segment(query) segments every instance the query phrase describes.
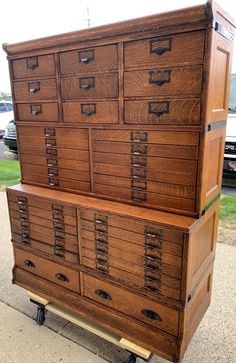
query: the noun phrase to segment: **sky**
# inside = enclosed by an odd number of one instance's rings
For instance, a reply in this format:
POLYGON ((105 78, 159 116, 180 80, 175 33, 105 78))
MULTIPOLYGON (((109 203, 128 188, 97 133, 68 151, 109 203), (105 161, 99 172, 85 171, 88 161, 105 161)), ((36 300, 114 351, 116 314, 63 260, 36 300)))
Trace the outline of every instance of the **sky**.
MULTIPOLYGON (((204 3, 204 1, 198 0, 118 0, 57 0, 40 0, 36 1, 28 0, 10 0, 1 7, 0 20, 0 44, 7 43, 13 43, 68 32, 87 28, 88 24, 88 20, 87 7, 89 11, 90 26, 96 26, 144 16, 196 5, 204 3)), ((5 53, 0 47, 0 92, 10 92, 10 87, 8 71, 8 66, 5 53)), ((236 20, 236 3, 232 0, 217 0, 222 8, 226 11, 236 20)), ((236 40, 232 71, 236 74, 236 40)))

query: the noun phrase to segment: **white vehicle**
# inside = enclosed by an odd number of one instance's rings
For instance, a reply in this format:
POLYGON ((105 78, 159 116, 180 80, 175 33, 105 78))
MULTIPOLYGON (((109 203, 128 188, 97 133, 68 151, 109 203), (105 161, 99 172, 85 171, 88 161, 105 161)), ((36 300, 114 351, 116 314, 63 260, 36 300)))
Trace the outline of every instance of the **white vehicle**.
POLYGON ((230 92, 230 96, 228 114, 226 130, 225 148, 224 155, 224 159, 223 176, 227 178, 236 178, 236 74, 232 74, 231 79, 230 92))
POLYGON ((4 135, 5 129, 9 122, 10 121, 14 119, 13 111, 13 107, 12 103, 8 101, 0 100, 0 137, 2 137, 4 135))

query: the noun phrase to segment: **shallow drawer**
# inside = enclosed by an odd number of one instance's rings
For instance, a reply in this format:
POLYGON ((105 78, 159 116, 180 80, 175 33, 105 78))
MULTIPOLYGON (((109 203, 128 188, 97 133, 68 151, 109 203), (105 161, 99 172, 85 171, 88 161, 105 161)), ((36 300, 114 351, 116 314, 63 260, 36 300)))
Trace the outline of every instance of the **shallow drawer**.
POLYGON ((192 64, 193 62, 197 62, 201 63, 203 61, 204 41, 204 31, 196 31, 182 34, 172 35, 144 40, 134 41, 125 43, 124 48, 124 56, 125 68, 151 66, 172 65, 192 64))
POLYGON ((125 101, 125 124, 175 124, 196 125, 200 123, 200 99, 160 99, 156 100, 125 101))
POLYGON ((98 47, 81 49, 72 51, 64 52, 60 53, 60 66, 61 74, 78 74, 102 72, 113 70, 117 69, 117 45, 109 45, 105 46, 98 47))
POLYGON ((84 295, 89 298, 100 303, 115 309, 155 327, 156 328, 167 332, 173 335, 177 335, 178 331, 179 315, 178 311, 141 297, 122 289, 96 279, 88 275, 84 275, 84 295))
POLYGON ((164 69, 164 68, 143 70, 126 72, 124 74, 124 97, 143 97, 152 96, 175 95, 200 95, 202 84, 202 66, 191 66, 189 67, 180 67, 164 69))
POLYGON ((85 161, 89 162, 89 152, 84 150, 71 149, 61 148, 60 147, 56 148, 45 148, 45 145, 44 147, 27 144, 22 143, 20 148, 21 152, 21 158, 23 158, 23 154, 25 154, 29 157, 33 155, 38 156, 42 156, 46 157, 50 159, 51 158, 68 159, 68 164, 69 162, 73 163, 73 160, 78 161, 85 161))
POLYGON ((15 60, 12 61, 13 72, 13 76, 15 79, 22 78, 29 78, 41 76, 46 76, 55 75, 55 66, 54 55, 41 55, 43 56, 38 56, 21 59, 15 60))
POLYGON ((91 183, 82 181, 70 179, 64 179, 54 176, 46 176, 40 174, 36 174, 30 173, 32 172, 27 169, 23 171, 23 180, 25 181, 39 183, 45 185, 52 186, 50 187, 60 188, 73 189, 79 191, 90 192, 91 190, 90 184, 91 183))
POLYGON ((58 105, 57 103, 42 103, 38 104, 18 104, 16 105, 17 109, 18 119, 20 121, 39 121, 50 122, 48 121, 54 122, 58 122, 59 120, 58 105))
POLYGON ((56 79, 47 79, 43 80, 34 80, 18 82, 14 82, 13 84, 15 99, 17 101, 27 101, 31 102, 37 100, 56 99, 57 97, 57 92, 56 79))
POLYGON ((24 251, 15 247, 14 249, 15 261, 16 265, 34 274, 44 278, 55 283, 80 294, 79 274, 78 272, 56 263, 47 260, 43 258, 37 256, 29 252, 24 251))
POLYGON ((62 99, 66 99, 91 98, 95 99, 98 98, 112 98, 118 97, 118 77, 117 73, 113 73, 109 74, 105 74, 93 76, 89 76, 77 78, 61 78, 61 85, 62 99))
POLYGON ((139 130, 141 131, 119 130, 101 130, 95 129, 92 134, 93 136, 93 140, 102 140, 112 142, 129 142, 149 144, 172 145, 180 145, 197 146, 199 142, 199 133, 190 131, 191 132, 181 131, 162 131, 164 130, 151 131, 139 130))
MULTIPOLYGON (((82 161, 66 159, 56 158, 47 158, 43 156, 34 155, 22 154, 21 162, 23 163, 30 164, 34 164, 36 165, 31 165, 36 167, 40 165, 49 168, 53 168, 68 169, 68 172, 64 171, 64 173, 66 172, 68 176, 70 175, 74 179, 75 177, 77 178, 79 174, 73 176, 74 170, 82 171, 86 171, 89 172, 90 166, 89 168, 89 163, 86 161, 82 161)), ((61 171, 62 170, 59 171, 58 169, 58 175, 61 171)))
MULTIPOLYGON (((55 249, 53 246, 31 239, 30 240, 30 247, 36 250, 47 254, 54 258, 59 262, 65 260, 72 263, 78 264, 79 260, 78 253, 72 253, 68 251, 64 250, 56 251, 56 255, 55 253, 55 249)), ((22 244, 21 237, 20 235, 14 234, 13 235, 13 242, 22 244)))
POLYGON ((63 102, 64 123, 89 123, 96 124, 101 123, 103 124, 118 123, 118 102, 114 101, 108 102, 92 102, 88 103, 80 102, 63 102))
POLYGON ((77 129, 73 128, 57 127, 56 128, 50 127, 43 127, 27 126, 17 125, 17 132, 19 136, 33 136, 50 138, 54 139, 56 138, 61 139, 65 138, 71 140, 73 143, 74 139, 80 141, 84 141, 88 140, 88 130, 86 129, 77 129))

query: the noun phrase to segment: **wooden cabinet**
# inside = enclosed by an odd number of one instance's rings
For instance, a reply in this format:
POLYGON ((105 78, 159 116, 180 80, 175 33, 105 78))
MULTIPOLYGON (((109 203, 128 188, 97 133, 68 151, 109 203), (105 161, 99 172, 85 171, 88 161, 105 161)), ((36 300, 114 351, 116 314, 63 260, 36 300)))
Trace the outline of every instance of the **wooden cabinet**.
POLYGON ((219 209, 230 72, 235 23, 218 5, 209 1, 206 5, 70 33, 16 44, 5 44, 4 49, 8 54, 17 132, 22 185, 8 188, 8 199, 14 255, 13 282, 60 306, 75 312, 103 327, 175 363, 179 362, 210 303, 219 209))

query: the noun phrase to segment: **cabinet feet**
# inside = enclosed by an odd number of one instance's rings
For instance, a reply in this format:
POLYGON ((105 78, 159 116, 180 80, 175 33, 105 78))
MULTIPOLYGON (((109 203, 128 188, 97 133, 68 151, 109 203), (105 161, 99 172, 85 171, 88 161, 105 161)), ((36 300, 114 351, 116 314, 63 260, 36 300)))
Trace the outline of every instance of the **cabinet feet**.
POLYGON ((37 308, 37 312, 36 321, 38 325, 43 325, 45 320, 45 307, 42 307, 38 306, 37 308))

